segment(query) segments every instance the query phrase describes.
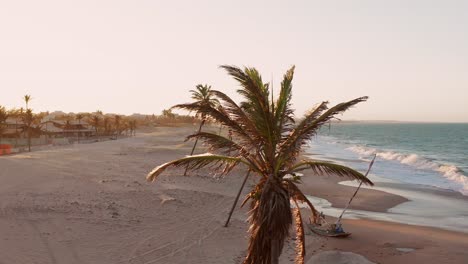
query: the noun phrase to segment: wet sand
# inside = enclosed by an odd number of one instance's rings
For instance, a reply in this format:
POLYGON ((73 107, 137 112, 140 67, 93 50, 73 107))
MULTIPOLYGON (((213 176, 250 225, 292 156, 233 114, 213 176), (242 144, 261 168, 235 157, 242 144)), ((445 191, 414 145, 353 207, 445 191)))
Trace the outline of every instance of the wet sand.
MULTIPOLYGON (((348 178, 333 176, 305 176, 307 177, 302 177, 303 183, 300 187, 303 192, 310 195, 326 199, 331 203, 333 207, 344 208, 348 203, 356 188, 337 184, 340 182, 345 180, 349 180, 348 178)), ((377 212, 385 212, 389 209, 401 203, 408 201, 406 198, 386 192, 361 188, 358 194, 353 200, 349 208, 351 209, 362 210, 377 212)), ((305 170, 303 174, 309 175, 310 171, 305 170)))

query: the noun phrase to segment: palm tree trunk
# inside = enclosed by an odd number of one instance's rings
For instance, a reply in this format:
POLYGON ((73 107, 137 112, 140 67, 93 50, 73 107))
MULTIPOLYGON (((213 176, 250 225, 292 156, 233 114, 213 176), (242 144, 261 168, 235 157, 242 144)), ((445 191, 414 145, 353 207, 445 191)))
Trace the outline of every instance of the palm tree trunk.
POLYGON ((279 264, 280 250, 280 244, 281 244, 279 240, 272 240, 271 243, 271 264, 279 264))
MULTIPOLYGON (((80 137, 81 135, 80 131, 78 131, 78 143, 80 143, 80 137)), ((81 120, 79 120, 79 125, 80 129, 78 130, 81 130, 81 120)))
MULTIPOLYGON (((190 156, 192 156, 195 150, 198 140, 198 139, 197 137, 191 151, 190 156)), ((201 132, 201 131, 203 124, 204 126, 205 120, 204 118, 200 124, 197 134, 201 132)), ((184 176, 186 176, 188 168, 187 166, 184 172, 184 176)))
POLYGON ((18 145, 18 136, 19 138, 18 129, 18 121, 15 117, 15 149, 18 145))
POLYGON ((224 226, 224 227, 228 227, 229 222, 231 218, 233 212, 236 206, 241 193, 247 180, 249 176, 251 171, 249 170, 246 175, 236 197, 233 205, 230 212, 227 220, 224 226))
POLYGON ((243 264, 272 263, 278 264, 280 255, 286 238, 292 223, 291 208, 288 190, 281 185, 281 180, 273 175, 268 178, 264 184, 260 183, 261 191, 260 198, 252 200, 251 209, 249 213, 250 230, 251 234, 249 241, 248 253, 243 264))

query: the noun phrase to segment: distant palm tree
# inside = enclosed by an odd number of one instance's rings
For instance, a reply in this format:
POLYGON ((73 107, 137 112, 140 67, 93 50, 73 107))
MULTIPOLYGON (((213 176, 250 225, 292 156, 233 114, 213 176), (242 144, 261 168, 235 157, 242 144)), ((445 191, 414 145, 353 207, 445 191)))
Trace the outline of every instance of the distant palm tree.
MULTIPOLYGON (((171 112, 173 111, 170 109, 165 109, 162 111, 162 115, 167 118, 171 119, 175 118, 175 114, 171 112)), ((154 113, 152 119, 154 120, 155 118, 154 113)))
POLYGON ((24 99, 26 106, 26 110, 30 109, 28 107, 28 103, 29 105, 30 100, 32 100, 32 97, 29 95, 24 95, 23 99, 24 99))
POLYGON ((31 109, 27 109, 24 113, 22 117, 22 120, 25 126, 26 126, 26 130, 28 139, 28 150, 30 153, 31 149, 31 134, 32 126, 35 120, 35 117, 31 109))
POLYGON ((248 249, 244 264, 277 264, 286 238, 293 221, 295 222, 297 240, 297 254, 296 263, 304 263, 305 250, 304 245, 304 234, 301 213, 297 206, 299 202, 305 202, 310 207, 316 219, 316 211, 297 185, 298 181, 294 174, 309 168, 315 175, 332 174, 357 179, 367 184, 373 184, 364 175, 348 167, 328 162, 310 159, 298 160, 302 149, 318 131, 320 127, 336 115, 342 113, 359 102, 365 101, 368 97, 362 97, 327 108, 328 102, 322 102, 296 123, 291 105, 294 66, 284 76, 278 98, 274 100, 270 96, 269 83, 263 83, 261 76, 255 68, 240 68, 232 66, 221 66, 241 85, 237 92, 244 98, 239 104, 220 91, 211 90, 210 94, 220 101, 221 105, 216 108, 209 104, 191 103, 177 106, 180 108, 204 114, 232 131, 232 140, 216 133, 202 132, 191 135, 187 139, 198 138, 204 141, 215 154, 209 153, 186 157, 165 163, 157 167, 148 174, 147 179, 152 182, 164 171, 171 167, 187 167, 192 170, 208 166, 214 166, 219 169, 221 174, 229 173, 234 167, 241 164, 258 177, 258 182, 249 193, 244 202, 251 201, 250 218, 250 236, 248 249), (291 208, 291 199, 297 208, 291 208))
POLYGON ((106 116, 103 119, 104 134, 107 135, 109 135, 110 129, 110 118, 106 116))
POLYGON ((98 134, 98 127, 100 123, 100 117, 97 115, 93 115, 90 120, 90 124, 95 128, 95 132, 97 136, 98 134))
POLYGON ((114 123, 117 135, 117 136, 120 135, 121 131, 120 128, 121 130, 121 123, 122 117, 118 115, 115 115, 114 118, 114 123))
MULTIPOLYGON (((80 126, 79 126, 81 130, 81 120, 83 119, 84 115, 82 114, 77 114, 75 117, 78 122, 80 126)), ((78 135, 78 142, 80 142, 80 139, 81 133, 79 130, 78 135)))
POLYGON ((23 109, 22 107, 19 109, 11 109, 8 111, 9 117, 11 117, 15 119, 15 148, 18 144, 18 139, 19 135, 18 130, 18 119, 22 119, 23 115, 23 109))
POLYGON ((130 134, 131 136, 135 136, 136 132, 137 125, 137 121, 135 120, 130 120, 129 122, 130 134))
POLYGON ((7 111, 5 107, 1 106, 0 107, 0 145, 1 143, 1 142, 4 130, 6 126, 6 120, 7 120, 9 116, 9 112, 7 111))
MULTIPOLYGON (((211 86, 198 84, 195 90, 190 90, 192 99, 196 101, 194 103, 201 107, 205 106, 209 106, 215 109, 219 104, 219 100, 213 97, 211 93, 211 86)), ((197 133, 200 133, 202 128, 206 121, 206 113, 200 111, 196 111, 196 116, 201 119, 201 122, 197 133)), ((192 148, 190 155, 193 155, 195 149, 198 142, 198 138, 197 137, 192 148)), ((184 108, 184 104, 180 105, 177 105, 171 108, 184 108)), ((184 173, 185 177, 187 173, 187 168, 184 173)))

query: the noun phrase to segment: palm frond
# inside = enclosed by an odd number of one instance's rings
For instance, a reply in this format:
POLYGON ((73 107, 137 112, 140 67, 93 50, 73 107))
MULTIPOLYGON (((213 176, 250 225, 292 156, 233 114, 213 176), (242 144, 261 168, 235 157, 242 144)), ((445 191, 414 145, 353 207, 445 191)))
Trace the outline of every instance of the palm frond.
POLYGON ((199 111, 203 109, 203 106, 199 103, 201 102, 196 101, 196 102, 189 103, 179 104, 173 106, 168 110, 176 109, 180 109, 185 110, 190 112, 195 111, 195 112, 199 111))
POLYGON ((251 137, 243 127, 241 124, 232 119, 223 107, 215 108, 209 105, 203 105, 197 102, 193 103, 181 104, 175 105, 171 108, 183 109, 189 111, 194 111, 208 117, 212 119, 216 122, 228 128, 234 132, 243 140, 248 144, 253 145, 257 141, 251 138, 251 137))
POLYGON ((292 83, 294 72, 295 66, 292 66, 292 68, 288 70, 284 76, 281 84, 281 88, 280 93, 275 105, 275 121, 277 130, 276 132, 278 137, 281 137, 283 135, 289 134, 290 129, 292 124, 294 124, 294 112, 291 108, 292 88, 292 83))
POLYGON ((233 168, 232 165, 236 165, 240 163, 248 164, 240 158, 227 156, 217 155, 209 153, 194 155, 171 161, 163 164, 153 169, 146 177, 148 181, 155 181, 158 176, 170 167, 185 167, 191 170, 199 169, 208 166, 218 166, 219 169, 222 166, 226 166, 227 170, 223 170, 221 174, 226 174, 233 168))
POLYGON ((289 191, 291 199, 307 204, 307 205, 311 211, 314 218, 314 222, 316 220, 318 216, 318 212, 310 201, 304 194, 297 186, 293 181, 289 180, 283 179, 283 181, 286 185, 289 191))
POLYGON ((268 98, 269 94, 267 88, 266 90, 261 77, 258 71, 254 68, 249 68, 245 67, 243 70, 238 67, 230 65, 223 65, 219 67, 228 72, 243 88, 238 90, 238 93, 242 95, 249 103, 254 104, 251 106, 259 107, 265 113, 269 112, 269 107, 268 98))
POLYGON ((324 112, 327 108, 327 102, 323 102, 306 116, 300 124, 294 129, 289 137, 280 148, 281 149, 282 159, 287 163, 292 163, 297 157, 300 150, 312 137, 316 135, 320 127, 330 120, 336 115, 342 113, 358 103, 366 101, 369 97, 360 97, 350 101, 338 104, 324 112))
MULTIPOLYGON (((187 136, 185 140, 186 141, 196 138, 201 139, 205 144, 209 145, 209 151, 215 150, 219 153, 223 153, 234 152, 237 154, 242 152, 247 154, 244 155, 248 155, 248 151, 244 147, 237 144, 233 141, 223 136, 216 134, 208 132, 200 132, 187 136)), ((233 155, 236 156, 238 155, 233 155)))
MULTIPOLYGON (((195 90, 190 90, 191 95, 192 99, 194 99, 197 104, 206 106, 210 106, 214 108, 215 108, 219 105, 219 101, 215 98, 212 95, 211 90, 211 86, 210 86, 206 84, 204 85, 198 84, 195 90)), ((205 116, 203 112, 196 112, 196 115, 205 118, 205 116)))
POLYGON ((255 125, 258 131, 264 139, 264 142, 271 142, 273 128, 271 127, 273 119, 271 112, 269 100, 269 92, 268 85, 263 83, 261 76, 255 68, 245 68, 242 71, 239 67, 225 65, 220 67, 225 69, 234 79, 238 81, 241 87, 241 88, 236 91, 246 99, 240 105, 255 125))
POLYGON ((240 106, 235 103, 231 98, 222 92, 216 90, 212 90, 213 95, 215 95, 219 100, 223 107, 222 108, 229 117, 235 122, 239 124, 243 129, 240 134, 236 131, 232 131, 236 134, 238 134, 243 137, 245 133, 248 133, 250 138, 254 138, 257 142, 263 140, 262 136, 257 129, 254 122, 250 119, 240 106))
MULTIPOLYGON (((217 134, 212 133, 208 132, 201 132, 195 134, 189 135, 186 139, 186 141, 194 138, 198 138, 202 140, 205 144, 209 145, 209 151, 216 151, 219 153, 227 155, 236 157, 240 156, 244 158, 250 165, 252 171, 261 172, 260 161, 256 160, 255 151, 253 154, 248 145, 240 145, 232 140, 217 134)), ((253 146, 249 146, 252 148, 253 146)))
MULTIPOLYGON (((281 162, 288 161, 292 163, 298 155, 301 148, 305 138, 308 138, 312 135, 306 133, 306 129, 311 123, 315 122, 316 118, 327 109, 328 102, 322 102, 317 106, 310 111, 305 116, 296 126, 284 141, 279 146, 280 152, 279 150, 280 155, 279 159, 281 162)), ((286 166, 289 164, 285 164, 286 166)))
POLYGON ((374 185, 369 179, 359 172, 355 170, 345 166, 328 162, 320 161, 304 161, 295 165, 290 169, 289 173, 293 173, 307 169, 311 169, 315 174, 320 175, 336 175, 342 177, 346 177, 358 180, 368 185, 374 185))

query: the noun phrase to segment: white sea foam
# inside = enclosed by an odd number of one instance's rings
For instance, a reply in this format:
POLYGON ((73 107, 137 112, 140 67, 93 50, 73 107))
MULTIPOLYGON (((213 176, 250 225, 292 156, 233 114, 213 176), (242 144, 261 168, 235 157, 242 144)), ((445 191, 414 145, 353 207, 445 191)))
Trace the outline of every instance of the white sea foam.
POLYGON ((449 180, 457 184, 460 188, 452 188, 456 191, 458 191, 465 195, 468 195, 468 177, 457 167, 453 165, 447 164, 440 164, 420 156, 416 154, 405 154, 392 151, 384 151, 373 148, 361 146, 356 145, 348 148, 347 149, 352 151, 360 155, 364 156, 377 155, 377 157, 387 160, 393 160, 398 161, 403 164, 419 169, 427 170, 431 170, 437 172, 444 177, 449 180))

